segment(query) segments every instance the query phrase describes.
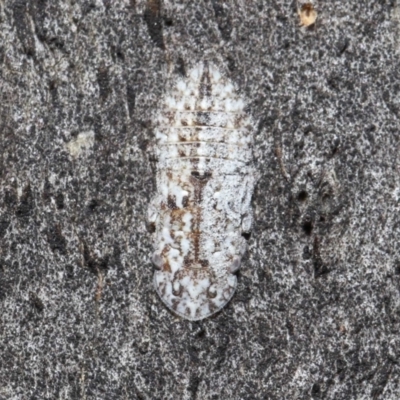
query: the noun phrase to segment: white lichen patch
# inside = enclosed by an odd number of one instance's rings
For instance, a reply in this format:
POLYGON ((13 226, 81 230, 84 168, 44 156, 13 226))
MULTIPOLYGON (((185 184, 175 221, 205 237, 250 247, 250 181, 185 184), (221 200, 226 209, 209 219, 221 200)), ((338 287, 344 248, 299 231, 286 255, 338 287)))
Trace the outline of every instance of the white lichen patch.
POLYGON ((230 300, 234 293, 237 282, 235 272, 239 269, 241 260, 247 246, 245 236, 250 231, 252 223, 251 199, 255 182, 252 149, 254 124, 244 111, 245 103, 230 80, 213 65, 205 61, 190 71, 187 78, 174 81, 171 89, 162 100, 162 105, 155 127, 157 170, 157 191, 149 207, 148 222, 154 229, 153 238, 154 250, 152 260, 157 269, 154 276, 154 285, 163 302, 178 315, 190 320, 200 320, 217 312, 230 300))
POLYGON ((91 149, 94 145, 95 135, 93 131, 83 132, 79 133, 76 137, 72 139, 66 144, 66 148, 73 157, 77 157, 83 153, 84 153, 91 149))

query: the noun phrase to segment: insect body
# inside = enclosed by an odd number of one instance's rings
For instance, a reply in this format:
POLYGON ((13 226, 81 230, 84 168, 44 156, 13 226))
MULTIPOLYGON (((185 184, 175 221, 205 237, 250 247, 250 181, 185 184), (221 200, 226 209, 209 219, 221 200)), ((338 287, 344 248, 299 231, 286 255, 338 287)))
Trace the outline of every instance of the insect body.
POLYGON ((155 249, 152 260, 157 269, 154 275, 154 285, 163 302, 178 315, 190 320, 199 320, 207 317, 221 309, 233 296, 237 282, 236 274, 247 246, 244 235, 250 232, 252 221, 251 199, 255 182, 252 151, 252 123, 244 111, 244 102, 236 93, 234 86, 211 64, 204 62, 191 71, 188 78, 175 82, 175 88, 165 96, 156 126, 157 191, 150 204, 148 213, 149 223, 154 226, 153 240, 155 249))

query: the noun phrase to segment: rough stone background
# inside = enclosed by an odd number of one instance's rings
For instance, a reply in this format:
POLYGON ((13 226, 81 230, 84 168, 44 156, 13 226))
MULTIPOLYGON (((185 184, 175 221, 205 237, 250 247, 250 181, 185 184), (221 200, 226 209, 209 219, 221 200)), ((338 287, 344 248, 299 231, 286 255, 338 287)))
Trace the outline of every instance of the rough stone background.
POLYGON ((360 399, 400 399, 400 245, 400 164, 398 156, 400 148, 400 4, 392 0, 337 0, 315 3, 319 14, 315 29, 300 28, 295 2, 279 0, 261 1, 231 0, 166 1, 150 0, 101 1, 1 0, 0 11, 0 399, 360 399), (147 151, 152 137, 152 120, 169 74, 181 74, 204 58, 216 59, 249 100, 249 111, 255 118, 256 160, 261 175, 254 198, 255 226, 235 297, 218 315, 200 322, 188 322, 172 315, 163 305, 152 288, 151 243, 145 227, 146 209, 155 184, 147 151))

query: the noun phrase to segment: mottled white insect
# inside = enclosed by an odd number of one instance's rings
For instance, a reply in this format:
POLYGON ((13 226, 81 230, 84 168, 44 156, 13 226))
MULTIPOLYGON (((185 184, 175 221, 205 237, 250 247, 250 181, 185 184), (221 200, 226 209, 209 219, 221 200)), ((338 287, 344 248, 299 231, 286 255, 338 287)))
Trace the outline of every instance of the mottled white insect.
POLYGON ((249 233, 252 225, 251 199, 255 182, 252 151, 253 139, 252 135, 253 123, 244 111, 245 102, 238 96, 233 84, 221 74, 217 68, 205 61, 193 69, 187 78, 174 82, 174 87, 162 100, 162 108, 157 122, 155 151, 157 162, 157 193, 150 203, 148 214, 149 222, 154 229, 154 252, 151 258, 157 269, 154 276, 154 285, 163 302, 178 315, 189 320, 199 320, 207 317, 221 309, 233 296, 237 283, 236 275, 247 246, 244 236, 249 233))

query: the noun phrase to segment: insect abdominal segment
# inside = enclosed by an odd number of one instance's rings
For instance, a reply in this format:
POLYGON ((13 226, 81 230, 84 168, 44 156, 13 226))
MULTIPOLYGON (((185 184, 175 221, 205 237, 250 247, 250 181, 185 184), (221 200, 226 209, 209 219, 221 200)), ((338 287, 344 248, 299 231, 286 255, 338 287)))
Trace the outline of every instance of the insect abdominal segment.
POLYGON ((163 302, 177 314, 187 319, 196 320, 205 318, 221 309, 234 294, 237 280, 235 273, 239 269, 241 258, 246 248, 246 240, 241 236, 243 216, 251 214, 250 202, 254 184, 254 173, 252 161, 251 121, 243 111, 244 103, 236 93, 232 84, 211 64, 204 62, 192 70, 187 79, 176 82, 173 89, 165 96, 156 126, 157 192, 149 207, 149 222, 154 220, 155 230, 153 237, 154 251, 152 259, 155 266, 154 285, 163 302))

